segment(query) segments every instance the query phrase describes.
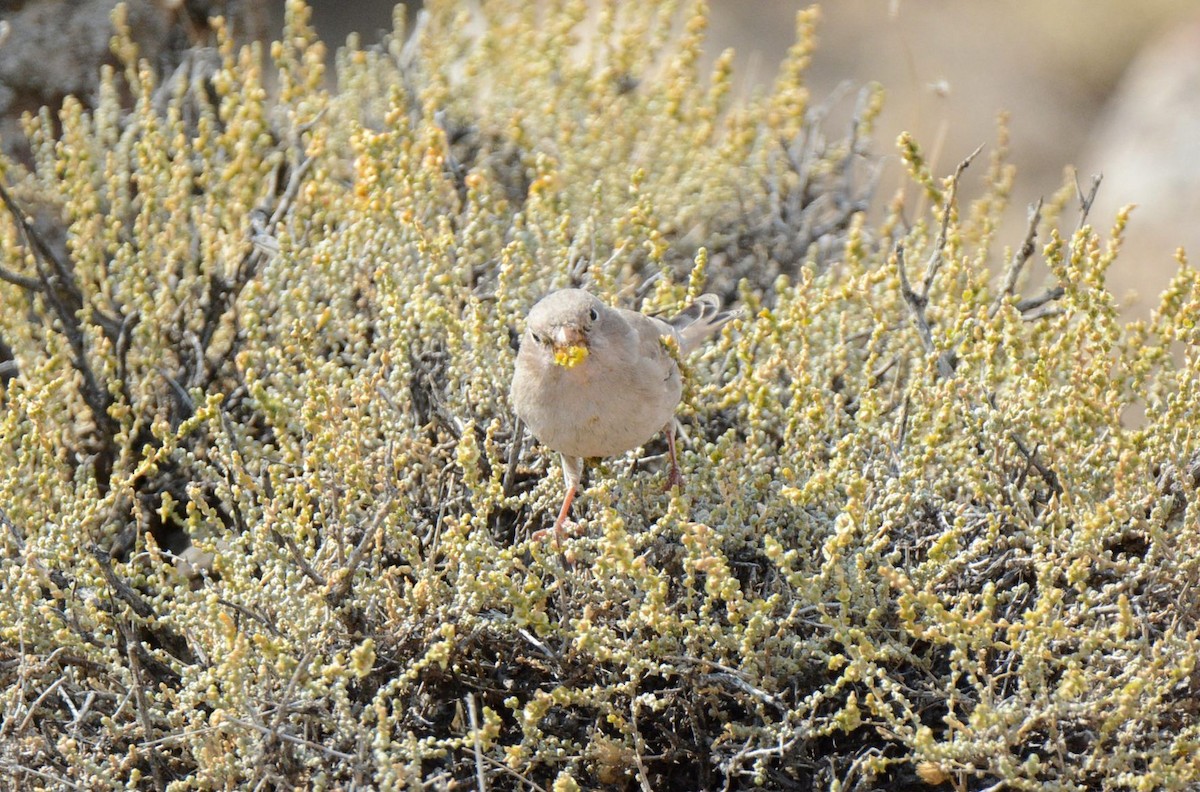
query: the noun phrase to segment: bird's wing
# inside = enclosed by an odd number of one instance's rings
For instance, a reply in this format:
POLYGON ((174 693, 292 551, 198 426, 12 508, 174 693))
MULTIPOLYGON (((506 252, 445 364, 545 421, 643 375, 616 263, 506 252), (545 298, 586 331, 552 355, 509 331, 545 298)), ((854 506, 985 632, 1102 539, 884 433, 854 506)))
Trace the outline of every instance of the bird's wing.
POLYGON ((646 360, 659 361, 663 367, 670 366, 671 358, 662 343, 662 338, 674 338, 678 343, 679 335, 674 326, 661 319, 625 309, 616 309, 637 336, 637 349, 640 357, 646 360))

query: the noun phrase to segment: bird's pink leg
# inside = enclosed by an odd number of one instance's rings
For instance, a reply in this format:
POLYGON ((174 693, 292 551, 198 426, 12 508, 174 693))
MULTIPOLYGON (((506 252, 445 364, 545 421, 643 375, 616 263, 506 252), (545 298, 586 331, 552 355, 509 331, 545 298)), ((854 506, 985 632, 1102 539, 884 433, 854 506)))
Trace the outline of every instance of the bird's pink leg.
POLYGON ((577 488, 571 485, 567 490, 560 512, 552 528, 548 530, 544 529, 534 532, 531 537, 536 541, 544 540, 548 535, 553 535, 556 548, 561 545, 561 540, 566 536, 563 527, 568 521, 571 506, 577 493, 577 488))
POLYGON ((570 513, 570 508, 574 500, 577 493, 577 487, 571 485, 567 490, 560 512, 552 529, 557 540, 562 534, 562 529, 568 518, 570 513))
POLYGON ((677 463, 675 436, 675 425, 673 420, 666 428, 666 436, 668 444, 669 456, 669 467, 666 487, 665 490, 669 492, 676 487, 682 488, 684 483, 684 479, 677 463))
POLYGON ((539 530, 532 535, 532 539, 539 540, 543 539, 552 532, 557 546, 565 536, 564 526, 568 521, 571 506, 577 494, 582 478, 584 459, 561 455, 566 494, 560 512, 552 529, 548 530, 539 530))

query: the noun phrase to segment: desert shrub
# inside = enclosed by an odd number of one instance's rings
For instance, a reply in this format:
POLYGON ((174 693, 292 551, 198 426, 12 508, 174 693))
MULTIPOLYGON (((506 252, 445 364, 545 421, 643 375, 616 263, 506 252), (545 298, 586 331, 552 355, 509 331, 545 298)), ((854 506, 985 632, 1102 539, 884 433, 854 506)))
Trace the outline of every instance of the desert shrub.
POLYGON ((375 47, 340 49, 332 76, 299 1, 269 54, 225 40, 164 77, 136 59, 118 11, 115 47, 126 69, 106 72, 93 110, 76 101, 27 121, 34 167, 4 163, 0 335, 11 350, 0 418, 0 680, 0 771, 16 788, 730 788, 1185 789, 1200 783, 1197 648, 1198 494, 1197 273, 1184 262, 1150 322, 1122 325, 1103 279, 1119 253, 1125 214, 1100 234, 1070 186, 1032 213, 1028 230, 998 227, 1012 175, 999 146, 945 178, 931 172, 914 140, 898 143, 912 183, 873 219, 867 212, 877 161, 866 148, 880 92, 863 91, 848 139, 828 141, 803 82, 816 14, 798 15, 798 41, 765 96, 734 102, 728 55, 702 75, 703 5, 493 2, 469 12, 440 1, 375 47), (656 469, 603 461, 579 504, 580 535, 560 546, 529 538, 553 519, 562 488, 554 456, 518 439, 506 393, 521 316, 544 291, 573 283, 643 310, 674 310, 707 285, 747 313, 691 362, 684 406, 686 487, 665 495, 656 469), (1052 273, 1046 287, 1028 284, 1033 261, 1052 273))

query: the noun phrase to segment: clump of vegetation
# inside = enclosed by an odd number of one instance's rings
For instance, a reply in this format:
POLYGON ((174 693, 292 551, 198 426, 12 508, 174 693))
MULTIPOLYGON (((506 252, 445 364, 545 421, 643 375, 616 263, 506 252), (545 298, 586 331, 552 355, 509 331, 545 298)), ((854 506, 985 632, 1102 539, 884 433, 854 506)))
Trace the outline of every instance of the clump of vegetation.
POLYGON ((728 55, 700 74, 704 5, 489 1, 473 12, 439 1, 376 47, 340 50, 332 77, 301 1, 290 0, 285 35, 265 53, 224 39, 167 79, 136 58, 118 11, 115 47, 126 70, 106 73, 94 110, 75 101, 27 122, 34 168, 4 162, 0 334, 11 350, 0 418, 0 681, 0 774, 15 788, 736 789, 1187 789, 1200 782, 1199 669, 1200 478, 1199 277, 1185 262, 1150 322, 1121 325, 1103 277, 1119 254, 1124 215, 1102 236, 1073 207, 1074 185, 1032 212, 1028 230, 1009 236, 997 227, 1013 176, 999 144, 983 166, 981 197, 961 200, 974 169, 936 177, 911 139, 899 142, 914 185, 873 222, 866 213, 875 166, 866 146, 881 93, 864 91, 848 139, 827 141, 803 81, 816 13, 798 15, 798 41, 766 96, 735 103, 728 55), (744 304, 748 315, 689 363, 683 490, 663 495, 659 472, 609 459, 580 500, 581 534, 559 550, 529 536, 553 520, 561 486, 552 456, 520 441, 506 397, 516 331, 527 308, 549 288, 581 284, 624 306, 669 310, 708 287, 744 304), (1053 274, 1048 289, 1027 285, 1033 260, 1053 274))

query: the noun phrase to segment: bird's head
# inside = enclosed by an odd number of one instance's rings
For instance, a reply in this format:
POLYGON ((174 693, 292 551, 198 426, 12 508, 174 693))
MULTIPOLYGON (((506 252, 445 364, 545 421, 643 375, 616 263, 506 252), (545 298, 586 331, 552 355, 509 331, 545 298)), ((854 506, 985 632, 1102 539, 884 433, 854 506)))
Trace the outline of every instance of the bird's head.
POLYGON ((565 289, 548 294, 532 308, 527 319, 526 339, 547 351, 553 364, 570 370, 583 362, 591 352, 593 329, 604 321, 609 309, 598 299, 586 291, 577 289, 565 289))

